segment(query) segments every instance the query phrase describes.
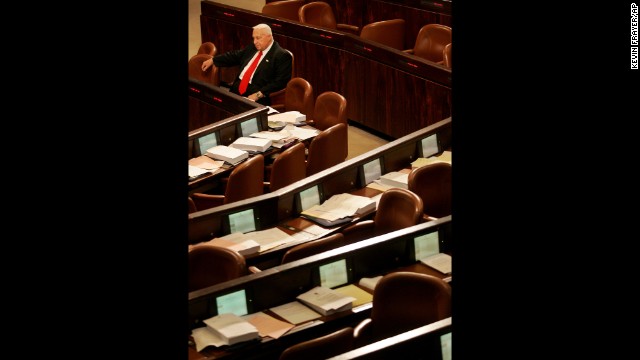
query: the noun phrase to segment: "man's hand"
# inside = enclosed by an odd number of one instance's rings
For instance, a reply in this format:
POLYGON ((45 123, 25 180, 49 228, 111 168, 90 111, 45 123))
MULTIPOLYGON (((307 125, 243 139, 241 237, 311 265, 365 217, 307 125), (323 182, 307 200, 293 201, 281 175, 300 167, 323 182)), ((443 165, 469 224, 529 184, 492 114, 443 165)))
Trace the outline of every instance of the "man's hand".
POLYGON ((213 62, 212 58, 205 60, 202 64, 202 71, 206 71, 213 63, 213 62))

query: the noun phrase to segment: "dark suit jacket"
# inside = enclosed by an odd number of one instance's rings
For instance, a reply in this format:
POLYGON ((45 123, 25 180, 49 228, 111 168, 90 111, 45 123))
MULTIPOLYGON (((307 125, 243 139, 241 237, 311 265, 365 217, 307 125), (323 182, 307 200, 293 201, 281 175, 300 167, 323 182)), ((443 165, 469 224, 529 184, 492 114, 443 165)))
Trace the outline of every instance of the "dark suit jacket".
MULTIPOLYGON (((248 86, 245 97, 260 90, 265 97, 257 101, 264 105, 270 105, 270 101, 269 96, 272 92, 284 89, 291 78, 292 66, 292 59, 290 54, 285 50, 274 40, 272 47, 263 57, 264 57, 256 69, 252 81, 248 86)), ((217 67, 222 67, 239 66, 241 72, 257 51, 253 43, 243 49, 230 51, 216 56, 212 60, 217 67)), ((230 91, 237 94, 240 81, 239 75, 231 86, 230 91)))

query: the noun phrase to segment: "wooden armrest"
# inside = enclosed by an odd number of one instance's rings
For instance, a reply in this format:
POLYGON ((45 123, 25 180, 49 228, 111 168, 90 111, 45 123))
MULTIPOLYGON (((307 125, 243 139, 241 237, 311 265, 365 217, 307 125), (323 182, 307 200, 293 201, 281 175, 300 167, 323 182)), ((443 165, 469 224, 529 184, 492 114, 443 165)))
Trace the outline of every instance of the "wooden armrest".
POLYGON ((249 272, 252 273, 252 274, 261 272, 261 269, 260 269, 255 266, 249 266, 248 269, 249 272))
POLYGON ((270 192, 270 182, 264 181, 263 182, 263 192, 266 193, 270 192))
POLYGON ((359 35, 359 30, 360 30, 358 26, 351 25, 347 24, 336 24, 337 29, 341 31, 352 33, 356 35, 359 35))
POLYGON ((366 318, 361 321, 354 329, 353 335, 354 339, 359 340, 361 340, 369 336, 370 336, 371 329, 370 325, 372 321, 372 319, 370 318, 366 318))
POLYGON ((401 50, 404 52, 410 54, 414 54, 414 50, 412 49, 407 49, 405 50, 401 50))
POLYGON ((192 193, 191 197, 195 205, 197 210, 199 211, 215 207, 220 206, 224 204, 224 199, 225 199, 224 195, 209 194, 197 193, 192 193))

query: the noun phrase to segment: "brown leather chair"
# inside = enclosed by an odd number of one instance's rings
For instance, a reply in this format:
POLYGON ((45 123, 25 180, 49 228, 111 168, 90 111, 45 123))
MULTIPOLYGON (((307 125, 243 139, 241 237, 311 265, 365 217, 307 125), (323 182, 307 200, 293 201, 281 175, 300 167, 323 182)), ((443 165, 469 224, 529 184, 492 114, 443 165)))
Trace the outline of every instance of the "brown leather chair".
POLYGON ((310 2, 300 7, 298 14, 300 22, 306 24, 347 32, 358 35, 359 31, 359 27, 357 26, 346 24, 338 24, 331 6, 327 3, 322 1, 317 1, 313 2, 310 2))
POLYGON ((261 11, 262 14, 270 16, 283 18, 291 20, 298 22, 299 20, 298 11, 301 6, 305 4, 305 0, 285 0, 281 1, 273 1, 265 4, 261 11))
POLYGON ((202 71, 202 63, 207 60, 213 57, 207 54, 197 54, 190 58, 188 64, 188 77, 217 86, 219 86, 220 82, 219 68, 214 65, 210 66, 206 71, 202 71))
POLYGON ((311 119, 307 119, 308 124, 320 130, 325 130, 336 124, 341 123, 348 125, 347 116, 347 101, 345 97, 336 92, 330 91, 325 91, 316 98, 314 106, 313 115, 311 119))
POLYGON ((423 207, 422 199, 415 193, 406 189, 398 188, 392 188, 385 191, 381 196, 373 220, 362 220, 351 225, 342 230, 347 243, 351 243, 415 225, 422 221, 423 207))
POLYGON ((263 182, 264 174, 264 156, 261 154, 257 154, 236 166, 232 171, 226 183, 225 191, 224 195, 214 194, 196 193, 190 194, 198 211, 249 198, 264 194, 264 186, 263 182))
POLYGON ((451 55, 452 43, 448 43, 443 49, 443 65, 447 67, 447 68, 451 68, 451 55))
POLYGON ((216 55, 217 51, 217 49, 214 43, 210 42, 203 42, 200 46, 198 50, 197 54, 204 54, 211 55, 212 57, 216 55))
POLYGON ((197 207, 196 207, 195 203, 191 197, 188 197, 188 213, 192 213, 197 211, 197 207))
POLYGON ((435 220, 433 219, 451 215, 452 201, 452 168, 451 164, 442 162, 443 163, 434 163, 412 170, 408 177, 408 189, 414 192, 422 199, 424 207, 423 212, 423 216, 424 220, 435 220))
POLYGON ((192 247, 188 254, 188 287, 189 291, 194 291, 226 281, 234 279, 249 274, 244 256, 234 250, 217 246, 207 245, 197 245, 192 247))
POLYGON ((443 280, 437 277, 421 273, 411 272, 393 272, 382 277, 374 288, 372 305, 370 317, 361 321, 354 329, 355 346, 360 346, 392 336, 425 325, 444 319, 452 315, 451 306, 451 286, 443 280))
POLYGON ((445 25, 432 23, 424 26, 419 30, 413 49, 403 50, 406 52, 439 64, 443 64, 443 50, 446 45, 452 42, 452 28, 445 25))
POLYGON ((298 111, 306 115, 308 119, 312 120, 315 102, 315 97, 312 85, 306 79, 299 77, 293 77, 288 83, 284 91, 283 99, 277 99, 275 94, 281 91, 275 92, 271 94, 271 107, 280 112, 293 111, 298 111))
MULTIPOLYGON (((325 237, 300 244, 289 249, 283 256, 281 260, 281 264, 287 263, 337 248, 348 244, 345 241, 344 235, 341 233, 335 233, 325 237)), ((249 270, 252 274, 262 271, 255 266, 249 266, 249 270)))
POLYGON ((361 38, 369 40, 400 50, 405 49, 405 19, 391 19, 387 20, 379 21, 367 24, 362 29, 360 35, 361 38))
POLYGON ((318 239, 297 245, 291 248, 283 255, 281 263, 283 264, 321 253, 327 251, 346 245, 345 239, 343 233, 334 233, 334 234, 318 239))
POLYGON ((269 182, 264 182, 264 186, 271 192, 279 189, 300 180, 304 179, 306 176, 305 151, 305 147, 304 143, 300 142, 278 154, 273 163, 268 167, 269 177, 269 182))
POLYGON ((279 360, 323 360, 343 353, 352 350, 354 341, 352 327, 346 327, 325 335, 298 343, 287 348, 280 355, 279 360))
POLYGON ((306 165, 306 175, 309 176, 345 161, 348 154, 348 135, 347 124, 339 123, 321 132, 311 140, 308 150, 306 165))

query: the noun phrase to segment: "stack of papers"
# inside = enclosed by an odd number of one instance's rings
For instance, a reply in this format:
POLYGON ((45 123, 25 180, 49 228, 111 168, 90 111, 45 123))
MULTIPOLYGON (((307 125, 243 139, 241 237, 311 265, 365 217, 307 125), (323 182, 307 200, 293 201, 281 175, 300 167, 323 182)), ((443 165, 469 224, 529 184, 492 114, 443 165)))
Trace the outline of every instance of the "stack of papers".
POLYGON ((272 140, 267 139, 263 138, 253 137, 238 137, 230 146, 230 147, 242 150, 254 152, 263 152, 267 150, 272 144, 272 140))
POLYGON ((377 284, 382 277, 382 275, 380 275, 375 277, 369 278, 364 277, 360 279, 359 284, 361 286, 373 292, 374 289, 377 284))
POLYGON ((399 188, 408 189, 408 173, 402 172, 393 171, 383 175, 376 181, 385 186, 399 188))
POLYGON ((268 121, 281 121, 287 123, 299 124, 306 121, 306 115, 301 113, 297 111, 288 111, 283 113, 271 114, 268 115, 268 121))
POLYGON ((347 193, 343 193, 334 195, 330 198, 320 205, 315 205, 306 210, 301 212, 301 216, 317 222, 320 221, 322 225, 329 226, 338 224, 343 219, 350 221, 352 216, 363 216, 376 210, 377 204, 376 199, 366 197, 347 193))
POLYGON ((428 158, 419 158, 415 160, 415 161, 411 163, 412 169, 415 169, 427 165, 434 163, 442 162, 452 164, 451 151, 444 151, 441 155, 437 156, 433 156, 428 158))
POLYGON ((431 255, 425 258, 420 259, 420 262, 444 274, 451 274, 452 270, 452 259, 450 255, 443 253, 436 253, 438 254, 431 255))
POLYGON ((340 292, 331 289, 327 287, 318 286, 296 297, 298 300, 311 308, 315 311, 325 316, 338 312, 352 309, 352 303, 357 299, 353 297, 345 295, 340 292))
POLYGON ((205 347, 211 345, 215 346, 232 345, 241 342, 260 339, 259 331, 254 325, 237 315, 230 313, 224 313, 205 320, 206 327, 198 328, 192 331, 197 351, 201 351, 205 347))
POLYGON ((219 238, 215 238, 211 240, 193 245, 190 245, 189 249, 192 249, 193 247, 205 245, 223 247, 231 249, 236 251, 242 255, 246 256, 253 254, 258 253, 260 249, 260 244, 253 240, 249 239, 240 238, 231 236, 232 235, 239 234, 237 233, 233 234, 230 234, 224 237, 219 238))
POLYGON ((223 145, 218 145, 207 150, 205 155, 206 155, 216 160, 222 160, 231 164, 234 165, 248 158, 248 153, 247 151, 223 145))

